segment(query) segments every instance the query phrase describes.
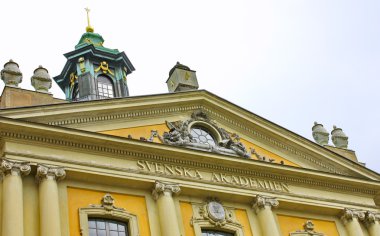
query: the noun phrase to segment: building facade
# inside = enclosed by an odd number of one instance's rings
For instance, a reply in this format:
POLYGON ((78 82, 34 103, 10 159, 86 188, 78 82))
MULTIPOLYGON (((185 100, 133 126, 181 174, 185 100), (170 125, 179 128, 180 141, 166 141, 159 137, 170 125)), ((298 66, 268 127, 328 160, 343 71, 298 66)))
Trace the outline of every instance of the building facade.
POLYGON ((313 126, 313 142, 204 90, 198 90, 196 72, 178 62, 171 70, 167 81, 169 93, 129 97, 126 77, 135 69, 126 54, 103 46, 104 39, 89 26, 74 51, 66 54, 67 62, 61 74, 53 78, 66 94, 67 100, 56 99, 47 92, 53 81, 45 68, 37 68, 32 79, 36 91, 28 91, 18 87, 22 75, 16 62, 7 62, 2 72, 2 78, 6 85, 0 100, 1 180, 0 185, 0 228, 3 236, 80 236, 122 236, 361 236, 380 236, 380 175, 359 163, 353 151, 347 149, 347 138, 341 129, 335 128, 331 134, 335 146, 328 146, 329 133, 319 123, 313 126))

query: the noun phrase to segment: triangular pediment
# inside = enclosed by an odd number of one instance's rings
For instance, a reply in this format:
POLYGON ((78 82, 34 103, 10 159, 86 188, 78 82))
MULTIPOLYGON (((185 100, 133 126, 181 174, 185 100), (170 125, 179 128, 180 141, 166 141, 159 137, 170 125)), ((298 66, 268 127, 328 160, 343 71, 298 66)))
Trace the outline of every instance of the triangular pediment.
POLYGON ((355 162, 269 121, 204 90, 186 92, 133 97, 114 99, 51 105, 24 108, 10 109, 0 111, 0 116, 74 129, 139 140, 143 142, 154 142, 177 147, 178 153, 185 149, 227 155, 237 158, 245 158, 280 166, 288 166, 368 179, 379 180, 379 175, 355 162), (210 134, 215 140, 216 146, 204 144, 193 140, 191 133, 194 127, 202 128, 210 134))

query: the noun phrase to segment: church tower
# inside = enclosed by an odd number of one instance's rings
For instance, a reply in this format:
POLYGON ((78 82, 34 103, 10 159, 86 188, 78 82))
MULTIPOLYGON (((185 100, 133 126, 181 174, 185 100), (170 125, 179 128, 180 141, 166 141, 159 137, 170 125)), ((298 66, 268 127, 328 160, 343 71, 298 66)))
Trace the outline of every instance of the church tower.
POLYGON ((120 52, 116 49, 111 49, 103 46, 104 40, 100 34, 94 33, 93 27, 91 27, 89 17, 89 9, 86 8, 88 25, 86 28, 86 33, 84 33, 76 46, 74 51, 69 52, 63 55, 68 59, 60 75, 53 78, 64 92, 68 101, 79 101, 103 99, 118 97, 127 97, 129 94, 127 83, 127 75, 133 72, 135 69, 130 61, 124 52, 120 52))

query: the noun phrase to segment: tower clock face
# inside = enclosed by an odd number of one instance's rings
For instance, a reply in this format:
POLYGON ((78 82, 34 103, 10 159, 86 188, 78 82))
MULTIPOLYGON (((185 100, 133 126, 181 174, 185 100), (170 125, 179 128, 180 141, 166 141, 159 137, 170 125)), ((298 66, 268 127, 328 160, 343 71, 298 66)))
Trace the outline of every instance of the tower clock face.
POLYGON ((225 212, 224 208, 219 202, 213 201, 211 202, 209 202, 207 207, 208 209, 209 214, 212 219, 216 221, 223 221, 225 218, 225 212))

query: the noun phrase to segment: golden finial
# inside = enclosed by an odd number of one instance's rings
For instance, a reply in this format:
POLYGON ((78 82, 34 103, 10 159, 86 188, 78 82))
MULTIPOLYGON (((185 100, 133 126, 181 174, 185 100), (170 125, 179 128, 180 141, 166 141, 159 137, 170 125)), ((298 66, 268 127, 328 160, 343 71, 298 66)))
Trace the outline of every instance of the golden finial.
POLYGON ((90 10, 88 7, 86 8, 85 9, 87 13, 87 18, 88 26, 86 28, 86 32, 94 32, 94 28, 90 26, 90 21, 89 14, 90 10))

